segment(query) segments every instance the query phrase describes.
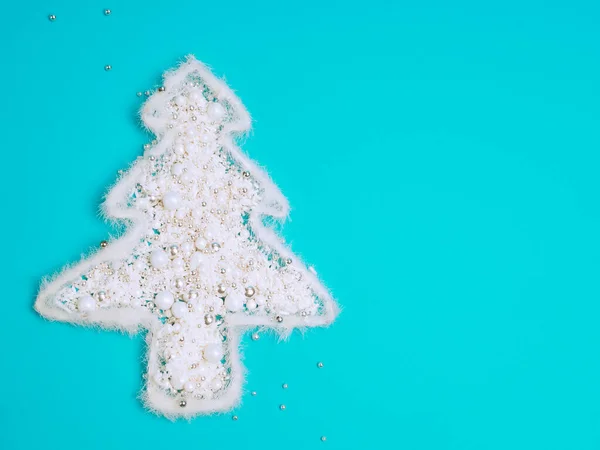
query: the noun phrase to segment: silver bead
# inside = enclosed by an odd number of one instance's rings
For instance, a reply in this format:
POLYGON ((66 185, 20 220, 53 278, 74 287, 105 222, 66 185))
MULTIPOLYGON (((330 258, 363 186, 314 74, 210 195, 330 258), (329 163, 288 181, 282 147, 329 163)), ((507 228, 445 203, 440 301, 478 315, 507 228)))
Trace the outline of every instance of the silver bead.
POLYGON ((171 255, 173 257, 177 255, 179 251, 179 247, 176 245, 172 245, 169 250, 171 255))
POLYGON ((287 389, 288 388, 288 384, 286 383, 285 382, 282 386, 283 389, 287 389))
POLYGON ((226 274, 226 272, 227 272, 225 268, 221 268, 220 271, 221 274, 226 274))
POLYGON ((97 295, 98 300, 101 301, 101 302, 106 300, 107 296, 105 291, 99 291, 97 295))
POLYGON ((290 265, 291 263, 292 265, 292 260, 291 258, 287 258, 286 260, 286 264, 290 265))
POLYGON ((278 323, 282 323, 283 321, 283 317, 281 316, 276 316, 276 320, 278 323))
POLYGON ((163 86, 159 87, 158 90, 159 92, 163 92, 165 91, 165 87, 163 86))
POLYGON ((323 362, 318 362, 317 367, 319 368, 323 368, 324 366, 323 362))
POLYGON ((137 92, 136 96, 137 95, 139 97, 143 96, 142 95, 142 92, 137 92))
POLYGON ((104 11, 104 15, 107 16, 111 14, 111 10, 109 9, 105 9, 104 11))
POLYGON ((185 285, 185 283, 183 279, 179 278, 175 280, 175 287, 178 289, 182 289, 185 285))
POLYGON ((302 311, 301 314, 302 317, 306 317, 307 315, 306 311, 302 311))
POLYGON ((221 297, 225 296, 227 291, 225 286, 223 284, 219 284, 217 287, 217 294, 221 297))
POLYGON ((55 21, 56 19, 56 15, 52 14, 48 16, 49 20, 51 21, 55 21))
POLYGON ((106 248, 108 244, 108 242, 104 240, 100 242, 100 247, 102 248, 106 248))
POLYGON ((325 442, 327 440, 326 436, 321 436, 321 438, 320 438, 322 442, 325 442))
POLYGON ((255 341, 259 340, 260 336, 258 333, 253 333, 251 337, 253 341, 254 340, 255 341))
POLYGON ((113 68, 112 67, 111 65, 105 65, 104 69, 106 70, 104 71, 109 71, 113 68))
POLYGON ((214 251, 212 252, 216 252, 221 249, 221 245, 217 242, 213 242, 212 244, 211 242, 211 249, 214 251))
POLYGON ((237 415, 233 415, 232 418, 232 420, 237 421, 238 420, 238 416, 237 415))
POLYGON ((245 288, 245 296, 249 298, 254 296, 256 292, 254 287, 253 286, 249 286, 245 288))
POLYGON ((280 410, 284 410, 286 409, 286 405, 285 404, 281 404, 280 406, 280 410))
POLYGON ((187 403, 185 400, 181 400, 179 404, 179 406, 183 408, 184 407, 188 404, 187 403))
POLYGON ((204 321, 206 325, 209 325, 213 323, 214 319, 212 315, 208 314, 207 313, 204 317, 204 321))
POLYGON ((250 172, 248 171, 243 171, 243 175, 246 179, 247 178, 250 176, 250 172))
POLYGON ((251 394, 252 396, 256 396, 257 394, 257 392, 256 391, 252 391, 251 394))

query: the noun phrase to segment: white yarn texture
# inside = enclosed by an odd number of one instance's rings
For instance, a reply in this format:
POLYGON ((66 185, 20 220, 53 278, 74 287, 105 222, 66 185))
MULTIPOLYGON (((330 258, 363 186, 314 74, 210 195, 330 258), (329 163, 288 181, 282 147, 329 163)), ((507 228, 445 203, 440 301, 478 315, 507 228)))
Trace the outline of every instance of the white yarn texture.
POLYGON ((126 224, 126 231, 121 237, 43 284, 34 308, 48 319, 134 332, 147 328, 147 371, 142 399, 148 409, 173 419, 229 410, 240 401, 244 375, 238 347, 240 333, 250 328, 273 328, 285 337, 295 328, 330 325, 338 313, 337 305, 312 268, 307 268, 270 227, 268 221, 286 219, 289 209, 287 201, 265 172, 242 153, 235 143, 235 138, 250 130, 250 116, 234 93, 203 64, 190 55, 179 67, 165 74, 163 87, 153 93, 142 107, 141 118, 156 138, 108 193, 102 209, 106 217, 126 224))

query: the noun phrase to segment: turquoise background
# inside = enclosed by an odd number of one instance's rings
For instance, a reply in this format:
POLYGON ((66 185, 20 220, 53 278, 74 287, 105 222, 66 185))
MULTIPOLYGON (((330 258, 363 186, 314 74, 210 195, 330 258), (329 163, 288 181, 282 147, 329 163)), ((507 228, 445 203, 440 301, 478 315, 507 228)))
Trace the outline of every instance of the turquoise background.
POLYGON ((0 110, 3 156, 3 311, 0 383, 0 449, 264 449, 410 449, 433 450, 600 449, 600 210, 599 203, 600 7, 593 1, 409 2, 373 1, 111 1, 33 1, 4 4, 0 32, 2 106, 0 110), (243 340, 249 388, 234 422, 229 414, 173 423, 145 412, 136 397, 141 386, 143 338, 44 322, 31 308, 40 280, 116 231, 99 219, 98 208, 105 190, 138 155, 149 138, 138 125, 135 115, 142 101, 135 93, 158 85, 161 74, 190 52, 210 65, 237 91, 256 121, 254 131, 243 148, 270 172, 292 205, 292 216, 284 231, 296 251, 316 266, 345 309, 332 328, 294 335, 287 344, 265 335, 257 342, 243 340))

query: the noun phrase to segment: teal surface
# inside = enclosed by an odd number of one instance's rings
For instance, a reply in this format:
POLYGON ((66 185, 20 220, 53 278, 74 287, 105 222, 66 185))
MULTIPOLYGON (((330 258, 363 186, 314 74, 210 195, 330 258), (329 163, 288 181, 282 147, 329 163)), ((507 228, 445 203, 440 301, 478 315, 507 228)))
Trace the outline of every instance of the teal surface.
POLYGON ((587 450, 600 449, 600 182, 597 175, 600 164, 600 7, 594 1, 411 2, 306 0, 301 2, 99 1, 34 1, 3 4, 0 34, 2 105, 0 112, 3 154, 3 322, 0 328, 0 449, 243 449, 587 450), (142 101, 135 93, 157 85, 161 74, 190 52, 210 65, 237 91, 256 121, 244 149, 270 172, 292 205, 292 216, 283 232, 296 251, 315 266, 345 309, 332 328, 294 335, 286 344, 268 336, 243 342, 249 383, 241 406, 232 414, 173 423, 145 412, 136 398, 142 383, 142 338, 45 322, 31 309, 41 277, 59 269, 115 231, 97 216, 104 191, 139 154, 148 137, 137 124, 136 113, 142 101))

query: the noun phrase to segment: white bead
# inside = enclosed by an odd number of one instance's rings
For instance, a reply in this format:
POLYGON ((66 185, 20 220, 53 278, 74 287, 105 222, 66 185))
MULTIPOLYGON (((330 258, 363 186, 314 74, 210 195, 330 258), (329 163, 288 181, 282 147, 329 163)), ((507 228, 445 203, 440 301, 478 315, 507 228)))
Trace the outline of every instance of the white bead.
POLYGON ((209 105, 208 110, 208 114, 210 118, 216 121, 222 118, 225 114, 225 110, 221 104, 219 103, 214 102, 209 105))
POLYGON ((215 363, 219 362, 223 356, 223 351, 221 345, 217 344, 208 344, 204 350, 204 357, 208 362, 215 363))
POLYGON ((190 260, 190 266, 193 270, 194 269, 198 268, 201 264, 204 258, 203 254, 199 252, 194 252, 191 257, 190 260))
POLYGON ((172 175, 179 176, 184 172, 184 165, 180 163, 175 163, 171 168, 172 175))
POLYGON ((188 308, 186 303, 182 302, 175 302, 171 307, 171 311, 174 317, 179 318, 181 318, 185 316, 188 312, 188 308))
POLYGON ((188 172, 184 172, 180 177, 181 182, 185 184, 189 184, 191 183, 193 179, 192 175, 188 172))
POLYGON ((177 258, 173 260, 172 265, 173 269, 177 271, 179 271, 183 269, 185 265, 185 263, 183 259, 181 258, 177 258))
POLYGON ((243 304, 244 300, 242 296, 237 293, 234 292, 227 296, 225 300, 225 305, 228 310, 233 312, 238 311, 239 311, 243 308, 243 304))
POLYGON ((183 388, 185 384, 188 380, 186 376, 184 374, 175 372, 170 378, 170 382, 174 389, 179 390, 183 389, 183 388))
POLYGON ((172 326, 173 332, 178 333, 181 331, 181 325, 178 323, 174 323, 172 326))
POLYGON ((223 385, 220 379, 216 378, 211 382, 211 387, 213 391, 216 391, 222 388, 223 386, 223 385))
POLYGON ((93 297, 89 295, 81 296, 78 300, 77 306, 79 311, 83 313, 85 313, 90 312, 94 310, 96 306, 96 303, 93 297))
POLYGON ((181 202, 181 195, 175 191, 171 191, 164 194, 163 199, 163 204, 166 209, 170 210, 174 210, 178 208, 180 206, 181 202))
POLYGON ((201 219, 203 215, 203 211, 202 210, 197 208, 197 209, 192 210, 192 215, 194 219, 199 220, 201 219))
POLYGON ((187 210, 184 208, 180 208, 176 210, 175 216, 176 218, 181 220, 182 219, 187 215, 187 210))
POLYGON ((181 144, 176 144, 174 148, 174 153, 178 155, 182 155, 185 153, 185 149, 183 145, 181 144))
POLYGON ((174 302, 174 298, 173 294, 168 291, 162 291, 157 294, 155 298, 155 303, 159 309, 164 310, 170 309, 174 302))
POLYGON ((189 255, 193 249, 194 248, 192 243, 187 241, 181 245, 182 252, 187 255, 189 255))
POLYGON ((151 255, 151 263, 153 267, 158 268, 162 268, 166 266, 169 261, 169 258, 167 254, 162 249, 158 249, 154 251, 153 251, 151 255))
POLYGON ((194 391, 195 386, 193 382, 187 381, 184 386, 185 391, 190 392, 190 393, 194 391))
POLYGON ((177 106, 184 106, 186 103, 186 99, 184 96, 180 95, 174 99, 177 106))
POLYGON ((246 304, 247 308, 250 310, 256 309, 258 305, 257 305, 256 301, 252 300, 249 300, 246 304))
POLYGON ((195 244, 196 248, 199 250, 205 250, 208 243, 205 239, 200 237, 201 238, 196 239, 195 244))

